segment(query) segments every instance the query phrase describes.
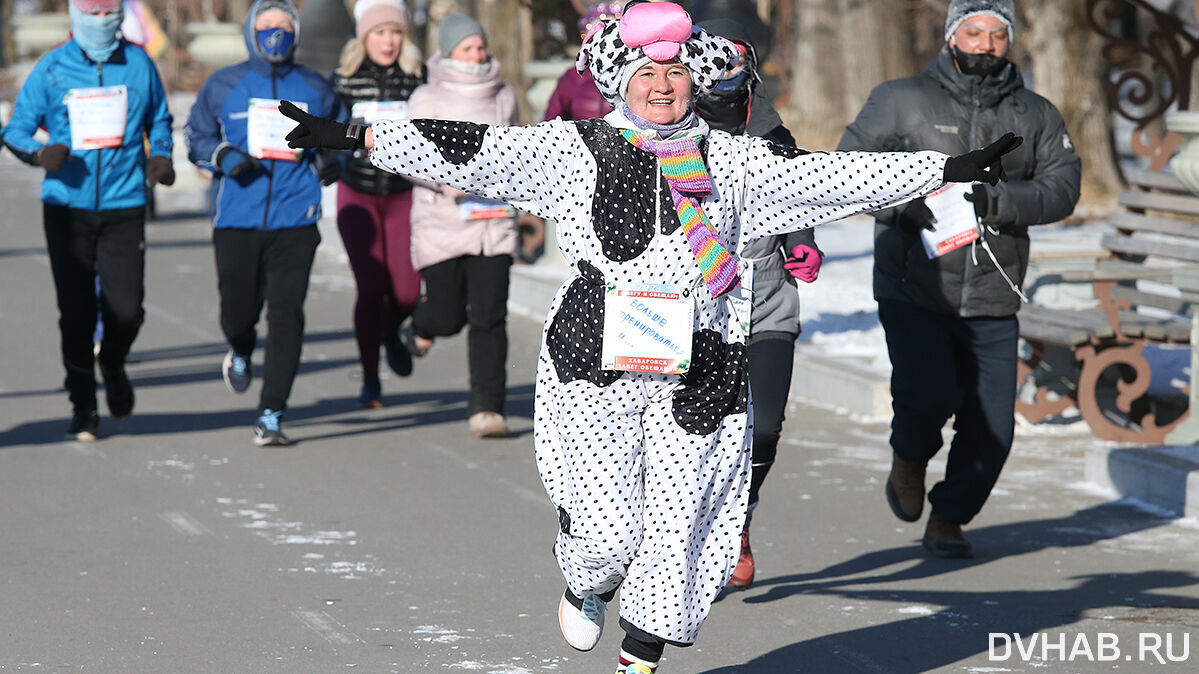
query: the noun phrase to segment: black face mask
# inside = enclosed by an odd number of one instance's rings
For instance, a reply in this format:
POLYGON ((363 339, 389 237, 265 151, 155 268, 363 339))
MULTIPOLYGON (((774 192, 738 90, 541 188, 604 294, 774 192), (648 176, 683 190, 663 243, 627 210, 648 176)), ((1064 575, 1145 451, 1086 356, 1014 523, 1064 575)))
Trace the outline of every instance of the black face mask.
POLYGON ((748 88, 743 87, 729 92, 721 92, 713 91, 697 101, 695 105, 696 111, 713 129, 722 130, 734 135, 744 133, 748 125, 750 93, 748 88))
POLYGON ((951 47, 952 54, 961 72, 965 74, 985 76, 999 74, 1008 63, 1006 58, 988 54, 968 54, 960 50, 957 46, 951 47))

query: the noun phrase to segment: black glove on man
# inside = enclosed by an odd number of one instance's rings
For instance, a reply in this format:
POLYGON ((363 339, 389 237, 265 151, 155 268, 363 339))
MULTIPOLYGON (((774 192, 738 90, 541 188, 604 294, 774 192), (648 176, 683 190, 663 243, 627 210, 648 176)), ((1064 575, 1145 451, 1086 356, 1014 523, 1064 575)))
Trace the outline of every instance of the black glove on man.
POLYGON ((145 172, 148 185, 152 187, 157 184, 161 184, 165 186, 172 186, 175 180, 175 174, 171 159, 163 156, 152 156, 148 159, 145 172))
POLYGON ((241 176, 263 168, 261 162, 247 153, 233 146, 226 146, 217 152, 216 162, 219 169, 226 177, 235 179, 241 176))
POLYGON ((925 202, 923 198, 916 198, 899 207, 895 224, 905 231, 914 234, 918 233, 923 229, 932 231, 936 229, 932 222, 933 214, 925 202))
POLYGON ((336 122, 330 119, 313 116, 300 109, 289 101, 283 100, 279 106, 279 112, 299 123, 286 137, 290 148, 319 148, 353 150, 365 147, 366 125, 336 122))
POLYGON ((39 149, 35 156, 35 160, 36 164, 51 172, 60 170, 70 155, 70 148, 64 144, 52 144, 46 145, 39 149))
POLYGON ((317 171, 317 176, 323 186, 329 186, 341 179, 342 172, 342 167, 332 152, 319 152, 316 157, 317 171))
POLYGON ((971 192, 967 193, 963 198, 972 203, 977 217, 981 221, 985 218, 990 211, 990 196, 986 187, 980 185, 976 185, 971 192))
POLYGON ((1019 146, 1024 139, 1009 132, 998 140, 984 148, 950 158, 946 161, 944 169, 944 181, 949 182, 982 182, 993 185, 1006 178, 1001 162, 1001 157, 1019 146))

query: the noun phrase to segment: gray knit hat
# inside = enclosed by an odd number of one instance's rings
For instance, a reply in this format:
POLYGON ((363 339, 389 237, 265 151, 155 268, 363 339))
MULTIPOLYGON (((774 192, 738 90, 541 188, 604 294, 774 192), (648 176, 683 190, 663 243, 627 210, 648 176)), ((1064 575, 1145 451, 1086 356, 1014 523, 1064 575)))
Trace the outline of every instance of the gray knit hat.
POLYGON ((441 20, 438 29, 438 41, 439 49, 443 58, 448 58, 450 54, 463 40, 473 35, 480 35, 486 44, 487 37, 482 25, 472 17, 458 13, 450 13, 441 20))
POLYGON ((1009 40, 1014 40, 1014 22, 1015 12, 1013 0, 953 0, 949 6, 945 29, 945 42, 949 40, 964 21, 969 17, 981 14, 989 15, 1003 22, 1008 30, 1009 40))

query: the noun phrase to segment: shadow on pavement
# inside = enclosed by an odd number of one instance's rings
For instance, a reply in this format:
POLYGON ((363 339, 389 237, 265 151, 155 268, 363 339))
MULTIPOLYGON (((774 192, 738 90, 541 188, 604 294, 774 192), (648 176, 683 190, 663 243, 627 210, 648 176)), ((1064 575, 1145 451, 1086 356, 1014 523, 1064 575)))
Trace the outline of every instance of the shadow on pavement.
MULTIPOLYGON (((861 600, 944 606, 941 610, 924 615, 823 636, 783 647, 740 665, 705 670, 704 674, 755 674, 846 671, 903 674, 931 671, 989 650, 989 632, 1029 635, 1048 632, 1053 642, 1061 628, 1086 618, 1098 619, 1102 612, 1090 617, 1089 612, 1121 607, 1172 608, 1190 612, 1199 609, 1199 599, 1162 593, 1157 590, 1197 585, 1199 578, 1190 573, 1175 571, 1151 571, 1125 574, 1118 573, 1073 577, 1080 582, 1070 589, 997 592, 945 592, 930 590, 839 591, 827 586, 805 590, 812 593, 861 600)), ((1065 647, 1069 653, 1075 637, 1065 638, 1065 647)), ((1162 630, 1161 621, 1154 620, 1156 629, 1162 630)), ((1020 664, 1018 653, 1011 658, 1020 664)), ((1094 634, 1087 640, 1094 646, 1094 634)), ((1006 668, 985 671, 1011 671, 1006 668)))
MULTIPOLYGON (((320 441, 368 433, 382 433, 401 429, 452 423, 467 424, 467 391, 416 391, 385 396, 384 401, 387 406, 379 410, 362 410, 355 396, 322 399, 310 405, 288 408, 283 417, 284 429, 295 444, 320 441), (319 427, 336 429, 309 435, 304 430, 319 427)), ((100 425, 101 439, 131 436, 167 435, 244 427, 248 437, 256 417, 254 397, 246 397, 246 407, 232 410, 177 412, 136 413, 127 419, 117 420, 102 414, 100 425)), ((26 422, 0 432, 0 448, 22 445, 43 445, 64 442, 69 417, 64 413, 63 417, 26 422)), ((532 383, 509 389, 509 419, 523 417, 531 420, 532 383)), ((514 428, 511 437, 518 438, 531 433, 528 429, 514 428)), ((317 364, 330 367, 343 367, 346 363, 338 361, 317 364)), ((143 382, 134 380, 136 386, 143 382)))
MULTIPOLYGON (((929 671, 988 650, 988 632, 1031 634, 1068 625, 1082 619, 1089 610, 1116 607, 1164 607, 1189 610, 1199 609, 1199 599, 1155 593, 1160 588, 1199 585, 1199 577, 1179 572, 1150 572, 1077 577, 1081 583, 1070 590, 1003 592, 945 592, 925 590, 863 589, 859 586, 919 580, 987 564, 1006 558, 1052 549, 1078 548, 1168 524, 1172 518, 1158 516, 1117 501, 1084 509, 1064 517, 997 525, 966 531, 977 556, 970 560, 944 560, 928 556, 919 544, 870 552, 814 572, 760 579, 749 592, 766 589, 764 593, 743 597, 746 604, 773 602, 798 594, 842 597, 848 599, 946 606, 936 613, 825 636, 784 647, 741 665, 710 670, 704 674, 736 674, 808 671, 886 671, 898 674, 929 671), (946 639, 946 629, 961 630, 951 639, 946 639), (908 565, 895 571, 884 570, 895 565, 908 565), (917 646, 896 649, 897 643, 917 646)), ((717 602, 732 595, 723 592, 717 602)))
MULTIPOLYGON (((470 437, 465 427, 469 416, 467 404, 469 394, 465 391, 416 391, 408 393, 384 395, 382 399, 385 405, 383 409, 366 411, 359 408, 355 397, 342 399, 349 409, 363 414, 347 415, 332 419, 322 418, 306 424, 310 426, 318 423, 324 426, 333 426, 341 429, 314 435, 293 434, 295 440, 309 442, 334 439, 364 433, 376 433, 443 424, 461 424, 463 437, 470 437)), ((509 421, 510 439, 519 438, 531 434, 531 428, 512 428, 513 419, 521 418, 532 421, 533 383, 508 388, 506 415, 509 421)), ((308 419, 289 410, 284 422, 293 420, 287 427, 302 428, 308 419)))
POLYGON ((744 598, 747 603, 770 602, 827 585, 840 586, 896 582, 926 578, 966 568, 988 564, 1002 559, 1049 549, 1082 547, 1167 524, 1172 518, 1154 515, 1118 501, 1083 509, 1064 517, 996 525, 964 531, 975 549, 975 559, 950 561, 929 556, 917 542, 905 547, 874 551, 811 573, 768 578, 754 583, 753 590, 770 587, 765 593, 744 598), (889 566, 915 561, 914 566, 886 573, 872 573, 889 566), (852 578, 844 578, 858 574, 873 574, 852 578))

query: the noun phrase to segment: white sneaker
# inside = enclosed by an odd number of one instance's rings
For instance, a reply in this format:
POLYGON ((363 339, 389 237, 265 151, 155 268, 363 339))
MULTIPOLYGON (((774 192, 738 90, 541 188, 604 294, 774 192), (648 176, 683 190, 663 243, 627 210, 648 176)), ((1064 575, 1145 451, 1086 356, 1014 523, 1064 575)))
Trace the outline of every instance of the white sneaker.
POLYGON ((606 606, 606 602, 593 594, 588 594, 584 599, 581 611, 569 602, 564 594, 561 600, 558 613, 561 631, 568 644, 579 651, 590 651, 597 645, 602 634, 606 606))

